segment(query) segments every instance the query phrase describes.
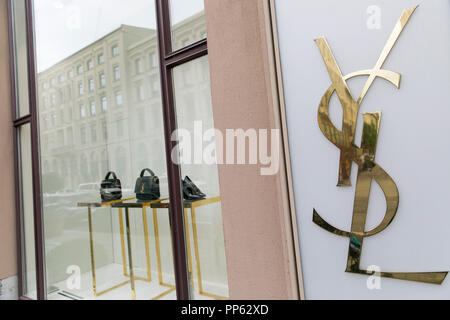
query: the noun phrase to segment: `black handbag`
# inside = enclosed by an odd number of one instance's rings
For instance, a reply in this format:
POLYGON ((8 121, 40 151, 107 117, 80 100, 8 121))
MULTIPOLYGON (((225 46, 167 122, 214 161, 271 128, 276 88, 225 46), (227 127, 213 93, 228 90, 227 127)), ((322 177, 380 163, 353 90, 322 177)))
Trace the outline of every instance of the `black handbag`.
POLYGON ((111 171, 112 172, 108 172, 105 178, 101 183, 100 188, 101 199, 105 202, 120 200, 122 197, 122 193, 121 182, 117 177, 115 173, 111 171), (110 177, 112 174, 113 178, 111 180, 110 177))
POLYGON ((136 198, 141 201, 149 201, 156 200, 160 198, 160 189, 159 178, 154 174, 152 170, 148 169, 143 169, 141 173, 139 178, 137 179, 135 188, 136 198), (144 176, 146 171, 152 175, 150 176, 144 176))
POLYGON ((183 196, 185 200, 191 201, 195 201, 202 200, 206 198, 206 196, 192 181, 187 175, 183 181, 183 196))

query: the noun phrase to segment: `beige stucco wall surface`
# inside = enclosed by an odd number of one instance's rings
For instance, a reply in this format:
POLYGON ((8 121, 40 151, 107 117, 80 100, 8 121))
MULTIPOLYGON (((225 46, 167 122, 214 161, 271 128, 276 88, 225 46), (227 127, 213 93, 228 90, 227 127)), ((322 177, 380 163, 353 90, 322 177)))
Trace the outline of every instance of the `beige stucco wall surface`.
MULTIPOLYGON (((219 165, 219 171, 230 295, 230 299, 299 299, 299 287, 290 225, 284 167, 282 166, 279 174, 272 176, 260 176, 260 167, 252 165, 219 165)), ((276 113, 274 105, 276 92, 273 88, 273 78, 269 47, 271 43, 267 31, 266 0, 209 0, 205 2, 206 9, 208 38, 208 49, 210 62, 212 94, 215 127, 224 133, 226 129, 264 129, 279 128, 279 117, 276 113)))
POLYGON ((12 125, 11 107, 10 62, 7 9, 7 1, 0 1, 0 152, 0 173, 1 177, 0 200, 1 205, 0 210, 0 280, 17 274, 16 266, 15 209, 14 180, 13 132, 12 125))

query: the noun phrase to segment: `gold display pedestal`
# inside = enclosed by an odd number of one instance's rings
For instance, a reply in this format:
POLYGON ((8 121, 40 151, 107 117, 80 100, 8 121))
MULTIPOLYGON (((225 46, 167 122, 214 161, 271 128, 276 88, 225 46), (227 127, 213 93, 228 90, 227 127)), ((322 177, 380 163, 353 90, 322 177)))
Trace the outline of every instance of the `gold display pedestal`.
MULTIPOLYGON (((148 276, 148 282, 151 282, 151 276, 150 272, 151 268, 150 263, 150 258, 148 240, 148 229, 146 209, 153 205, 169 199, 167 198, 153 201, 145 202, 135 200, 132 202, 117 202, 111 205, 112 208, 118 208, 119 210, 125 209, 126 224, 127 232, 127 240, 130 236, 128 218, 130 209, 142 209, 143 222, 144 228, 145 245, 147 266, 148 276)), ((156 251, 158 275, 158 281, 160 286, 170 288, 167 290, 151 300, 158 300, 176 290, 174 286, 163 282, 160 250, 160 246, 158 225, 157 216, 154 209, 153 216, 156 251)), ((129 241, 128 239, 130 278, 132 290, 135 299, 135 287, 134 280, 144 280, 134 276, 134 274, 130 249, 129 241)), ((124 238, 121 236, 122 248, 122 257, 124 257, 124 238)), ((123 234, 123 226, 121 226, 121 234, 123 234)), ((123 272, 127 272, 125 268, 123 272)), ((147 281, 145 278, 144 281, 147 281)))
MULTIPOLYGON (((203 286, 201 270, 197 227, 196 222, 196 208, 197 208, 222 201, 220 197, 215 197, 197 201, 184 201, 184 210, 186 239, 187 243, 186 244, 188 256, 188 266, 191 284, 193 285, 192 259, 188 218, 188 209, 191 209, 192 230, 193 234, 194 250, 196 265, 196 271, 198 283, 198 291, 200 295, 218 300, 226 300, 229 298, 209 293, 204 291, 203 286)), ((169 209, 170 202, 165 201, 157 202, 150 205, 153 210, 153 214, 155 223, 155 236, 157 231, 157 218, 156 209, 169 209)))
MULTIPOLYGON (((90 203, 78 203, 78 207, 87 207, 88 211, 91 261, 92 276, 94 296, 98 297, 128 284, 131 285, 132 300, 136 300, 135 281, 138 280, 148 282, 152 282, 151 275, 150 255, 148 233, 148 228, 146 212, 146 208, 153 204, 168 199, 161 199, 144 203, 136 202, 134 198, 130 198, 109 202, 100 203, 96 202, 90 203), (123 271, 123 275, 131 279, 103 291, 97 292, 94 242, 92 218, 92 208, 100 208, 102 207, 113 207, 119 209, 119 220, 121 243, 121 247, 123 271), (132 255, 130 224, 129 219, 129 208, 141 208, 143 221, 147 271, 147 278, 137 277, 134 275, 134 271, 132 255), (128 263, 129 275, 127 271, 126 255, 124 229, 123 220, 123 208, 125 208, 125 213, 126 235, 128 251, 128 263), (134 200, 135 202, 125 202, 134 200)), ((175 290, 174 286, 161 282, 162 277, 160 265, 158 266, 160 285, 170 289, 153 299, 159 299, 175 290)), ((157 244, 156 248, 157 252, 158 262, 160 264, 160 252, 158 235, 155 231, 155 235, 157 244)))
MULTIPOLYGON (((78 203, 78 207, 87 207, 88 209, 91 261, 92 273, 94 296, 97 297, 128 284, 131 286, 132 300, 136 300, 135 281, 137 280, 151 282, 151 269, 148 227, 146 209, 150 207, 153 211, 153 216, 158 274, 158 282, 160 286, 166 287, 169 289, 152 300, 158 300, 176 290, 174 286, 163 282, 160 249, 159 230, 157 212, 158 209, 169 209, 169 198, 146 202, 136 201, 136 198, 130 198, 111 202, 97 203, 78 203), (95 256, 92 219, 92 208, 99 208, 102 207, 109 207, 119 209, 119 220, 121 243, 123 274, 131 279, 105 290, 97 293, 97 288, 95 268, 95 256), (130 209, 141 209, 143 221, 146 257, 147 273, 147 278, 136 277, 134 273, 131 244, 131 237, 129 217, 130 209), (129 275, 127 271, 125 241, 123 219, 123 209, 125 209, 126 239, 128 250, 128 263, 129 275)), ((189 208, 191 212, 192 227, 196 268, 196 272, 198 283, 198 291, 200 295, 218 300, 226 300, 229 298, 209 293, 204 291, 203 286, 200 262, 199 245, 196 221, 196 209, 201 207, 222 201, 220 197, 215 197, 197 201, 184 201, 184 212, 188 259, 188 266, 190 277, 190 281, 193 287, 192 258, 190 236, 190 230, 188 220, 188 212, 189 208)))

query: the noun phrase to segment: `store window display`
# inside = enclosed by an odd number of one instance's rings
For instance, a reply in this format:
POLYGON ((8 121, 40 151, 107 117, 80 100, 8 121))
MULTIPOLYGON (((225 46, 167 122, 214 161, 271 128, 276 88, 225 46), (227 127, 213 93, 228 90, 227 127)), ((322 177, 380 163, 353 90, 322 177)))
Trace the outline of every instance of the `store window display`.
MULTIPOLYGON (((39 154, 42 195, 43 241, 46 298, 51 300, 72 299, 177 299, 169 207, 170 201, 181 201, 184 207, 187 260, 192 299, 227 299, 228 293, 218 177, 216 165, 191 168, 179 166, 184 179, 179 182, 184 194, 183 199, 170 199, 164 131, 163 109, 158 61, 158 48, 154 0, 135 0, 133 6, 117 1, 107 5, 102 1, 58 1, 42 0, 33 2, 36 64, 37 101, 43 101, 53 96, 51 105, 37 105, 36 115, 39 126, 39 154), (99 102, 101 111, 97 112, 95 100, 99 102), (98 15, 108 17, 98 23, 98 15), (96 76, 100 85, 94 85, 96 76), (83 89, 87 83, 89 90, 83 89)), ((176 22, 174 26, 173 41, 192 32, 193 43, 197 40, 195 35, 206 34, 202 4, 195 13, 176 22)), ((197 91, 199 105, 194 109, 208 124, 212 125, 212 105, 201 101, 208 100, 209 81, 191 73, 191 94, 197 91)), ((183 101, 177 98, 178 125, 189 128, 191 119, 182 117, 183 101)), ((37 298, 35 280, 31 277, 25 293, 31 298, 37 298)), ((13 7, 24 11, 24 1, 12 0, 13 7)), ((193 64, 207 64, 209 59, 205 55, 193 64)), ((185 91, 175 83, 174 95, 185 91)), ((38 271, 26 266, 27 272, 32 274, 38 271)), ((29 257, 33 254, 34 247, 30 247, 29 257)))

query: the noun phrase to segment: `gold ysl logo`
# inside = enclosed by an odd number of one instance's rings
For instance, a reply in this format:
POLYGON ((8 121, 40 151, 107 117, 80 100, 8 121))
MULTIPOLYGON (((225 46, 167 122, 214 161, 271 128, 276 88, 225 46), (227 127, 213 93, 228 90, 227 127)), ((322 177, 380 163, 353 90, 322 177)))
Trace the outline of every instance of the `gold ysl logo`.
MULTIPOLYGON (((369 275, 374 273, 360 269, 360 260, 362 251, 363 239, 381 232, 391 223, 397 212, 399 201, 399 193, 396 185, 392 178, 375 162, 375 156, 381 117, 381 112, 368 113, 363 115, 363 130, 360 148, 354 144, 357 119, 360 106, 376 77, 383 78, 399 88, 401 75, 395 72, 382 69, 384 63, 417 6, 411 8, 404 10, 373 69, 359 71, 343 76, 325 38, 315 40, 327 68, 332 84, 325 93, 320 103, 318 117, 320 129, 327 139, 340 149, 338 186, 351 186, 351 166, 354 161, 358 166, 358 172, 354 202, 352 225, 350 232, 341 230, 329 224, 314 210, 313 215, 313 222, 322 228, 337 235, 350 238, 346 272, 369 275), (373 178, 382 189, 386 200, 386 213, 381 223, 372 230, 366 231, 365 226, 371 185, 373 178), (331 97, 336 92, 343 109, 343 116, 342 131, 338 130, 331 121, 329 115, 329 105, 331 97), (355 101, 345 81, 360 76, 369 76, 357 101, 355 101)), ((397 272, 381 272, 379 276, 399 279, 437 284, 441 284, 448 272, 421 272, 417 273, 397 272)))

